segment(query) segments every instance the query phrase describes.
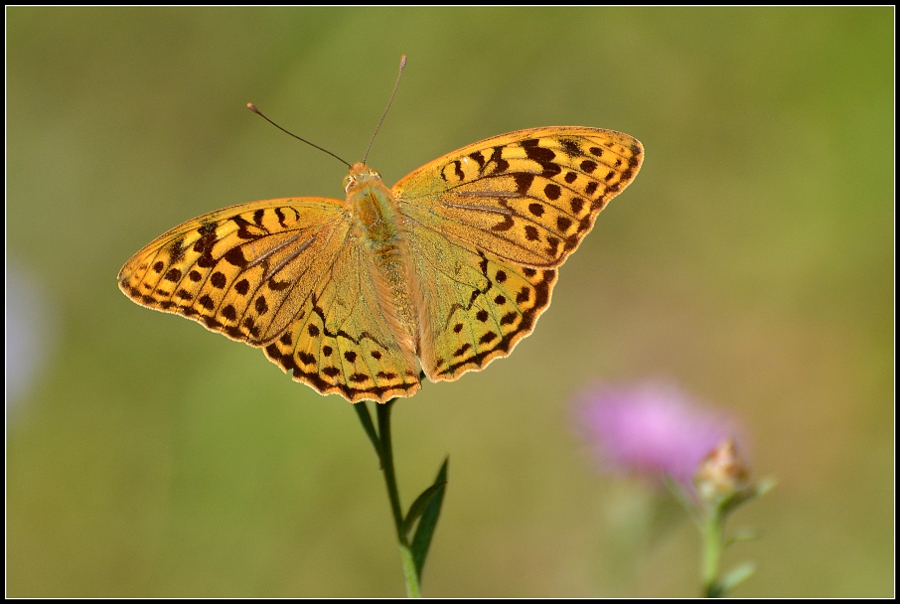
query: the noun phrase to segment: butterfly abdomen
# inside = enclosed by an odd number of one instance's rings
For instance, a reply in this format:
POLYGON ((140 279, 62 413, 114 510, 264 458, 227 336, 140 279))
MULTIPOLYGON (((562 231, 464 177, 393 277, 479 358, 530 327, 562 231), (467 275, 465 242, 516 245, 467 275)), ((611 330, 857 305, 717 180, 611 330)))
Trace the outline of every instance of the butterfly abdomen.
POLYGON ((399 239, 395 242, 372 247, 373 271, 383 312, 386 317, 395 319, 403 334, 407 336, 403 347, 414 353, 418 347, 418 318, 415 311, 417 301, 415 295, 417 288, 414 283, 412 268, 409 262, 409 256, 403 241, 399 239))

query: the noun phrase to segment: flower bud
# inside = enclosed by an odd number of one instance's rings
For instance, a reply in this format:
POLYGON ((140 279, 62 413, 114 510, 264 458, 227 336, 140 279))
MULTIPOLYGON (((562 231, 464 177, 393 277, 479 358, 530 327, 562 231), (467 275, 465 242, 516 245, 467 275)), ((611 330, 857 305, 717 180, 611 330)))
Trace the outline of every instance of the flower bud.
POLYGON ((693 479, 700 500, 714 504, 748 487, 749 470, 740 456, 732 438, 723 441, 702 460, 693 479))

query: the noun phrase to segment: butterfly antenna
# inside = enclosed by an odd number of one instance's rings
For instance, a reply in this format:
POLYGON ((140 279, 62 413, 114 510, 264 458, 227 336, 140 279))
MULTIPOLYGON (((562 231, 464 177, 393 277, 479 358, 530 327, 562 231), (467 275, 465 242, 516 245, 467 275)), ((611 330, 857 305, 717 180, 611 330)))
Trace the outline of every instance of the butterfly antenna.
POLYGON ((252 103, 248 103, 247 106, 251 111, 259 115, 271 124, 289 135, 337 159, 349 168, 352 166, 343 159, 331 152, 300 137, 288 131, 284 128, 274 122, 266 116, 252 103))
POLYGON ((362 162, 365 164, 370 150, 377 134, 390 108, 399 85, 400 80, 405 66, 407 57, 403 55, 400 62, 399 72, 390 98, 387 106, 371 138, 362 162))

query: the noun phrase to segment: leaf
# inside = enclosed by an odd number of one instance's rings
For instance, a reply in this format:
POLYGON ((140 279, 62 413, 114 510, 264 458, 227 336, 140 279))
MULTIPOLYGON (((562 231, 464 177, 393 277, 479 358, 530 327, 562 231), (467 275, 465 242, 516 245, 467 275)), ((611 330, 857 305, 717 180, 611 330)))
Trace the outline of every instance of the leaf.
POLYGON ((415 563, 417 574, 421 583, 424 565, 441 509, 446 488, 449 458, 448 456, 443 463, 434 482, 435 492, 424 507, 421 518, 411 545, 411 549, 415 563))
POLYGON ((423 491, 410 507, 406 517, 403 522, 402 530, 402 534, 406 537, 418 518, 422 515, 431 499, 442 490, 447 482, 442 482, 433 484, 423 491))
POLYGON ((723 518, 731 513, 736 509, 744 504, 759 498, 773 489, 776 483, 771 479, 765 479, 755 485, 750 486, 744 489, 737 491, 724 499, 719 504, 719 513, 723 518))
POLYGON ((724 546, 727 547, 734 543, 741 541, 747 541, 754 540, 759 538, 759 532, 754 529, 743 529, 724 541, 724 546))
POLYGON ((756 567, 754 563, 745 563, 731 570, 723 579, 720 586, 720 595, 725 595, 732 589, 755 573, 756 567))

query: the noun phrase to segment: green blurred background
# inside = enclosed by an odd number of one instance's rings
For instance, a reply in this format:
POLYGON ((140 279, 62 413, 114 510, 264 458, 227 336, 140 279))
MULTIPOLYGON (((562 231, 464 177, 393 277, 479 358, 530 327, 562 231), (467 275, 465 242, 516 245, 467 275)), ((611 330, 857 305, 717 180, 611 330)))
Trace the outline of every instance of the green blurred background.
POLYGON ((667 379, 744 420, 755 474, 779 478, 777 490, 737 514, 732 526, 756 526, 764 536, 728 551, 726 564, 757 560, 760 571, 734 593, 741 596, 889 596, 893 594, 893 162, 893 8, 853 9, 7 9, 7 77, 7 587, 9 596, 395 596, 404 590, 386 494, 373 451, 348 403, 291 381, 258 350, 233 343, 189 321, 140 308, 118 292, 115 277, 124 260, 163 231, 201 213, 252 200, 299 195, 341 196, 344 166, 276 131, 244 108, 250 100, 286 127, 352 161, 360 159, 390 92, 401 53, 410 58, 398 95, 368 161, 389 183, 444 153, 498 133, 541 125, 584 125, 622 130, 642 140, 647 158, 635 183, 603 213, 594 231, 562 269, 552 307, 511 357, 451 384, 429 385, 394 409, 395 448, 405 504, 431 481, 444 455, 451 455, 449 490, 424 576, 424 594, 434 596, 692 596, 699 593, 699 540, 692 525, 637 483, 600 476, 585 444, 573 433, 573 396, 591 384, 667 379))

